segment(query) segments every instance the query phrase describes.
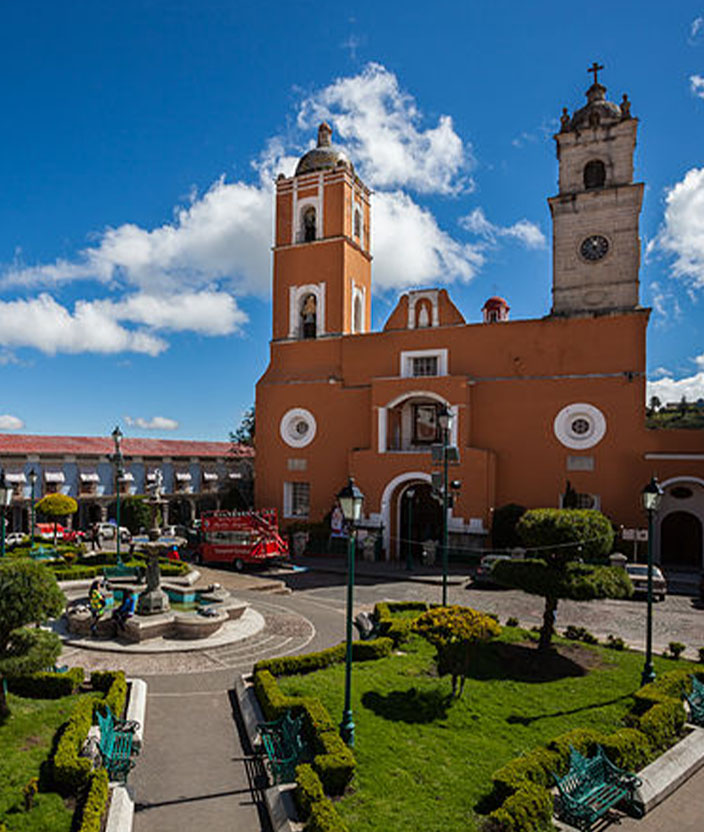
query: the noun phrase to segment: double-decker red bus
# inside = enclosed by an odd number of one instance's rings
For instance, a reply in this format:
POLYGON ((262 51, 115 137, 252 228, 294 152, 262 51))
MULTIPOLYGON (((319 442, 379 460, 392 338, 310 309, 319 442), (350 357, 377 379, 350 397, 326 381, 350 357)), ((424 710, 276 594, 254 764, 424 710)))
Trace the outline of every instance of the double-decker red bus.
POLYGON ((198 548, 198 560, 203 563, 230 563, 237 571, 242 571, 246 564, 260 564, 289 557, 288 542, 279 534, 276 509, 267 509, 239 512, 221 511, 207 512, 203 514, 201 524, 202 541, 198 548))

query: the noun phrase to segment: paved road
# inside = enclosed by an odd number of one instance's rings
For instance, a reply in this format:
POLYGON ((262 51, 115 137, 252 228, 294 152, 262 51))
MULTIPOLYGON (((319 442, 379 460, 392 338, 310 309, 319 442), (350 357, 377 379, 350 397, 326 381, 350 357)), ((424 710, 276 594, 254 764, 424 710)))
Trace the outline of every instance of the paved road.
MULTIPOLYGON (((249 670, 256 660, 269 656, 323 649, 344 639, 345 575, 312 571, 276 574, 294 591, 290 594, 263 594, 250 588, 257 584, 232 573, 203 569, 202 583, 218 581, 252 604, 266 619, 265 631, 234 645, 194 653, 118 656, 127 673, 147 678, 149 689, 144 750, 131 779, 136 795, 135 832, 163 832, 203 825, 210 832, 230 830, 268 830, 262 813, 257 773, 238 732, 230 696, 236 674, 249 670)), ((645 605, 639 601, 605 601, 588 603, 560 602, 558 628, 574 622, 586 627, 602 638, 612 632, 636 647, 642 645, 645 605)), ((519 592, 472 588, 463 578, 453 577, 448 600, 497 613, 502 621, 515 615, 525 627, 541 623, 542 601, 519 592)), ((675 639, 685 642, 693 650, 704 645, 704 612, 683 596, 672 596, 655 607, 654 642, 659 650, 675 639)), ((384 599, 440 601, 441 586, 437 583, 408 582, 401 573, 386 580, 360 575, 356 583, 355 609, 367 609, 384 599)), ((93 669, 115 667, 115 653, 67 649, 64 660, 93 669)), ((687 802, 691 812, 704 813, 704 773, 698 776, 687 802)), ((667 826, 647 826, 647 830, 699 830, 701 826, 667 826)))

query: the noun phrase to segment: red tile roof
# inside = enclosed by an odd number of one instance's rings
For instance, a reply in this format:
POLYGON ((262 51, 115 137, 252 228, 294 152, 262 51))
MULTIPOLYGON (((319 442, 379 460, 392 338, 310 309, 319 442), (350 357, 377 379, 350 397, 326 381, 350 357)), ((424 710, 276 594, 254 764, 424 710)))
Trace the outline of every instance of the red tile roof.
MULTIPOLYGON (((105 456, 114 453, 114 445, 111 437, 50 436, 5 434, 0 433, 0 455, 35 454, 48 456, 71 455, 105 456)), ((125 437, 121 443, 124 456, 166 457, 228 457, 236 447, 236 455, 240 457, 250 457, 255 455, 253 448, 243 445, 234 446, 226 442, 138 438, 125 437)))

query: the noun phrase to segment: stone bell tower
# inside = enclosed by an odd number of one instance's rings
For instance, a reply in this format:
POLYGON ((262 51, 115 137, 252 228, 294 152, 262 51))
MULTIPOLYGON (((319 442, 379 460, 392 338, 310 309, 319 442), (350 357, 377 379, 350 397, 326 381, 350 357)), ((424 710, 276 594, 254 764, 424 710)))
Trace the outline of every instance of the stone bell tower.
POLYGON ((563 111, 560 132, 555 135, 559 165, 559 194, 548 199, 553 221, 553 316, 630 310, 639 306, 638 278, 640 259, 639 221, 644 185, 633 181, 633 160, 638 120, 630 115, 630 101, 624 93, 620 106, 606 99, 606 88, 598 82, 597 73, 604 68, 595 62, 589 70, 594 76, 594 82, 586 93, 587 104, 570 116, 566 107, 563 111))
POLYGON ((307 340, 369 332, 370 328, 371 300, 370 192, 355 173, 354 168, 342 150, 331 143, 332 130, 326 122, 319 126, 317 146, 302 156, 292 177, 279 176, 276 185, 276 218, 273 284, 273 341, 307 340))

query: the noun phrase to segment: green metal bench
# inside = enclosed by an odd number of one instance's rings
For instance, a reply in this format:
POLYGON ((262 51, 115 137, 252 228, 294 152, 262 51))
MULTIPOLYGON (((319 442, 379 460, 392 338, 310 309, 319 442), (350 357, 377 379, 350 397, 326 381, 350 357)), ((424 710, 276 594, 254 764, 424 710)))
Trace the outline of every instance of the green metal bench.
POLYGON ((704 726, 704 683, 700 682, 698 678, 692 674, 691 676, 692 682, 692 690, 691 694, 684 694, 690 706, 690 717, 692 722, 697 725, 704 726))
POLYGON ((137 749, 133 748, 134 732, 139 724, 135 722, 116 719, 108 706, 105 713, 98 712, 98 722, 100 729, 100 739, 98 747, 104 767, 108 772, 111 780, 119 780, 126 783, 128 773, 134 765, 131 755, 139 753, 137 749))
POLYGON ((634 774, 622 770, 610 761, 599 745, 595 756, 587 758, 570 745, 570 764, 568 773, 563 777, 553 775, 558 791, 556 802, 557 814, 565 821, 586 832, 590 830, 593 824, 608 813, 610 809, 623 801, 635 817, 641 817, 643 813, 642 807, 636 803, 634 797, 636 788, 641 785, 641 780, 634 774))
POLYGON ((272 782, 276 784, 291 782, 295 779, 295 767, 307 753, 307 749, 302 730, 303 716, 291 717, 291 711, 287 711, 283 717, 276 721, 260 723, 258 726, 262 741, 263 750, 268 760, 272 782))

